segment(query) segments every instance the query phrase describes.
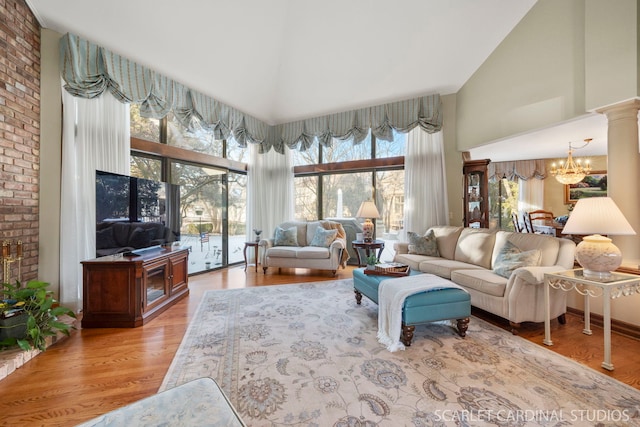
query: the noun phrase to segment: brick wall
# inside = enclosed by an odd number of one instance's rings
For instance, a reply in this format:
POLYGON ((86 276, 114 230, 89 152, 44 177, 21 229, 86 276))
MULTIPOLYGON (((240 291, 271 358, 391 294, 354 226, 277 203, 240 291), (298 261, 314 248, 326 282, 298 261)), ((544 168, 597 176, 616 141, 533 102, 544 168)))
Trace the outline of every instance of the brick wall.
MULTIPOLYGON (((40 141, 40 26, 24 0, 0 0, 0 240, 11 242, 11 255, 16 256, 16 244, 19 239, 23 242, 22 281, 36 278, 38 269, 39 163, 40 141)), ((12 281, 17 277, 17 262, 12 267, 12 281)))

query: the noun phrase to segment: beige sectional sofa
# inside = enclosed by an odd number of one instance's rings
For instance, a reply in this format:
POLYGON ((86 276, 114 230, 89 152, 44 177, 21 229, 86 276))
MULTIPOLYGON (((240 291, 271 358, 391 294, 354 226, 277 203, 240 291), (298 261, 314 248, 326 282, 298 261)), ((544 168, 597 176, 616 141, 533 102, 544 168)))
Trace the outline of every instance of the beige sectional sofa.
POLYGON ((349 256, 347 251, 346 236, 344 229, 341 224, 333 221, 313 221, 309 222, 299 221, 287 221, 278 226, 282 231, 296 227, 296 237, 294 243, 290 242, 286 245, 277 245, 275 237, 264 239, 259 242, 261 262, 265 275, 269 267, 288 268, 302 268, 326 270, 331 270, 334 275, 340 266, 345 267, 349 256), (337 230, 336 237, 329 243, 327 247, 311 245, 318 227, 327 230, 337 230))
MULTIPOLYGON (((574 264, 575 246, 574 241, 544 235, 498 231, 450 226, 436 226, 431 228, 436 239, 439 256, 432 256, 409 253, 409 243, 396 243, 394 261, 407 264, 413 269, 447 278, 464 287, 471 294, 471 305, 509 320, 515 334, 521 322, 543 322, 545 314, 544 295, 544 273, 572 269, 574 264), (520 267, 512 271, 507 279, 493 271, 499 254, 507 242, 521 251, 539 251, 538 265, 520 267)), ((566 292, 560 290, 550 289, 550 314, 552 319, 557 317, 563 324, 566 311, 566 292)))

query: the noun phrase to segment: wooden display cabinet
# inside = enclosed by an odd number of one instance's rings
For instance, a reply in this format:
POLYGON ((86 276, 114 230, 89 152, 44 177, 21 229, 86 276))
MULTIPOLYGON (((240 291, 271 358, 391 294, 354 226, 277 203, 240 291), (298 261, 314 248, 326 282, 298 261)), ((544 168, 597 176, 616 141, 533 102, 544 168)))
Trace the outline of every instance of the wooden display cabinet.
POLYGON ((474 228, 488 228, 489 222, 488 172, 487 167, 491 159, 482 159, 480 160, 469 160, 464 162, 463 170, 464 178, 464 187, 463 191, 464 197, 464 226, 474 228))
POLYGON ((83 261, 83 314, 81 324, 83 328, 122 327, 137 327, 146 323, 188 294, 188 248, 157 247, 149 249, 132 256, 114 255, 83 261))

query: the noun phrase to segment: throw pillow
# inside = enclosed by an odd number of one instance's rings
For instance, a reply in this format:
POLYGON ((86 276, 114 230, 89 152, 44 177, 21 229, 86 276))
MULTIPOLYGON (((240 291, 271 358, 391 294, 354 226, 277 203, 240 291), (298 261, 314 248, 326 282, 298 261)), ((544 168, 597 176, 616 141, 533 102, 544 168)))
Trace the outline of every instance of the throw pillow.
POLYGON ((338 230, 336 229, 331 230, 327 230, 321 227, 317 227, 312 240, 309 245, 319 247, 329 247, 335 239, 337 235, 338 230))
POLYGON ((408 250, 409 254, 415 254, 431 256, 437 257, 440 256, 437 245, 437 240, 435 234, 433 230, 429 230, 424 236, 421 236, 416 233, 412 232, 407 233, 409 240, 408 250))
POLYGON ((274 243, 274 246, 298 246, 297 237, 297 227, 296 226, 287 229, 283 229, 279 227, 276 228, 274 243))
POLYGON ((539 265, 541 258, 541 253, 538 249, 522 252, 519 248, 509 241, 500 249, 500 250, 496 259, 493 272, 503 277, 509 278, 514 270, 521 267, 531 266, 535 266, 539 265))

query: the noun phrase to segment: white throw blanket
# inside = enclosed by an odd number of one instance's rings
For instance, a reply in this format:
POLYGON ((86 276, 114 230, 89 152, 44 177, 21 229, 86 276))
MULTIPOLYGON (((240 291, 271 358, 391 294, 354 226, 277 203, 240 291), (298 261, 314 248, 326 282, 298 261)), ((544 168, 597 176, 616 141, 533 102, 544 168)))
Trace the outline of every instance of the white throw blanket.
POLYGON ((378 289, 378 303, 379 307, 378 320, 378 332, 377 337, 379 342, 385 345, 390 352, 394 352, 398 350, 404 350, 405 346, 400 342, 400 338, 402 322, 402 308, 405 300, 408 296, 422 292, 443 289, 453 288, 466 290, 460 286, 448 280, 432 274, 422 274, 384 280, 380 282, 378 289))

